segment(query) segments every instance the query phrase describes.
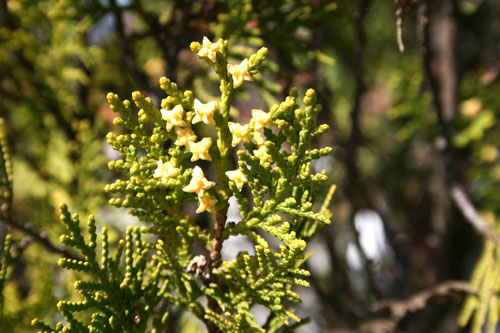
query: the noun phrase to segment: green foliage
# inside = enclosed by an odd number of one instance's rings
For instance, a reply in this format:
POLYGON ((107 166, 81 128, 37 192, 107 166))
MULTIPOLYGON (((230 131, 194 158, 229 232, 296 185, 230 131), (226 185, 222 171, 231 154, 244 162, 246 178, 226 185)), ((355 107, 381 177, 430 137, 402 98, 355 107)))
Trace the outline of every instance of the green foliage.
MULTIPOLYGON (((186 37, 214 33, 218 27, 224 26, 224 33, 235 32, 230 38, 233 44, 230 59, 249 57, 253 46, 260 46, 268 42, 263 32, 274 38, 276 30, 268 26, 282 8, 287 10, 286 24, 280 24, 280 37, 321 20, 321 4, 309 5, 301 1, 269 3, 270 15, 258 15, 268 5, 257 5, 236 27, 235 20, 225 21, 224 14, 236 15, 242 5, 236 1, 198 2, 162 2, 142 0, 129 3, 67 0, 45 0, 36 2, 7 0, 0 10, 0 111, 6 120, 13 159, 11 181, 2 183, 2 196, 9 200, 9 216, 28 222, 54 242, 63 230, 60 224, 53 224, 59 202, 64 201, 73 209, 86 214, 92 210, 103 224, 112 220, 110 210, 103 208, 106 196, 102 189, 110 174, 105 168, 107 146, 104 137, 110 112, 105 102, 105 91, 127 92, 139 88, 155 100, 161 92, 153 82, 166 73, 194 91, 201 101, 213 100, 213 83, 210 64, 198 66, 190 59, 182 58, 188 48, 186 37), (249 36, 246 24, 255 18, 262 19, 262 29, 253 29, 249 36), (185 13, 185 23, 181 28, 177 19, 179 12, 185 13), (122 36, 117 20, 122 17, 122 36), (114 29, 108 29, 111 20, 114 29), (12 190, 16 193, 13 201, 12 190)), ((8 284, 7 328, 14 331, 31 330, 29 323, 33 315, 51 321, 59 320, 54 307, 44 305, 54 303, 54 298, 70 298, 72 281, 79 276, 62 272, 56 266, 57 258, 42 251, 20 232, 14 230, 13 237, 25 244, 15 279, 8 284), (65 281, 58 280, 62 273, 65 281)), ((279 83, 267 78, 255 84, 269 105, 276 102, 276 94, 282 90, 279 83)), ((266 69, 266 75, 277 77, 289 69, 277 65, 276 59, 266 69)), ((307 46, 291 51, 292 41, 276 37, 274 41, 288 41, 281 52, 302 56, 307 46)), ((110 240, 123 230, 117 222, 118 231, 109 226, 110 240)), ((242 100, 248 98, 245 89, 240 87, 242 100)), ((238 104, 233 102, 231 109, 233 117, 238 104)), ((295 61, 295 65, 303 65, 302 61, 295 61)))
POLYGON ((5 125, 4 119, 0 118, 0 202, 2 203, 0 207, 0 211, 4 213, 10 213, 12 206, 12 170, 9 151, 6 138, 5 125))
POLYGON ((499 297, 498 293, 500 289, 499 277, 500 267, 500 247, 493 240, 485 240, 482 253, 476 265, 471 277, 470 284, 478 293, 468 295, 464 303, 458 320, 460 325, 465 326, 471 320, 470 332, 475 333, 483 332, 483 327, 487 322, 486 332, 491 333, 495 333, 499 318, 499 297))
MULTIPOLYGON (((4 120, 0 117, 0 200, 1 204, 0 209, 2 216, 10 211, 12 206, 12 188, 11 173, 12 175, 10 157, 8 151, 5 132, 5 125, 4 120)), ((13 242, 12 237, 9 233, 5 238, 1 255, 2 255, 2 260, 0 263, 0 316, 3 315, 4 301, 4 287, 8 278, 8 270, 13 262, 11 251, 12 244, 13 242)))
MULTIPOLYGON (((57 306, 68 324, 66 329, 60 323, 54 329, 40 321, 35 319, 32 325, 44 332, 72 331, 77 332, 145 332, 149 318, 156 312, 155 308, 161 300, 165 298, 165 288, 160 288, 159 281, 164 279, 159 258, 155 256, 151 261, 148 256, 152 247, 150 243, 142 241, 140 227, 128 227, 125 241, 121 240, 118 245, 114 256, 110 256, 110 245, 108 241, 108 232, 106 226, 102 229, 100 262, 97 257, 97 238, 96 223, 93 216, 88 217, 88 241, 86 241, 79 226, 80 222, 77 214, 71 216, 66 205, 62 204, 60 208, 61 212, 61 219, 69 233, 61 236, 61 243, 74 248, 84 255, 84 259, 60 259, 59 266, 71 270, 85 272, 90 280, 79 280, 75 282, 74 287, 81 296, 82 301, 60 301, 57 306), (91 313, 89 324, 85 325, 76 318, 75 313, 86 312, 91 313), (125 260, 124 268, 122 258, 124 254, 125 260)), ((164 324, 164 318, 160 318, 152 325, 157 328, 164 324)))
MULTIPOLYGON (((335 2, 329 2, 288 1, 284 2, 277 0, 264 2, 247 0, 242 1, 230 0, 225 3, 228 12, 218 14, 218 20, 211 24, 211 31, 217 36, 221 36, 233 44, 241 43, 232 52, 239 56, 249 56, 251 50, 248 46, 260 47, 265 44, 270 44, 280 51, 294 50, 294 52, 280 52, 280 62, 271 61, 267 66, 274 73, 278 73, 282 76, 293 67, 303 71, 310 64, 310 60, 314 59, 331 64, 333 60, 321 50, 311 45, 311 37, 315 26, 330 18, 338 6, 335 2)), ((271 87, 273 82, 264 82, 258 83, 271 87)))
MULTIPOLYGON (((500 86, 498 81, 490 82, 486 81, 476 73, 470 72, 464 77, 461 89, 461 96, 459 124, 460 131, 454 136, 454 144, 461 148, 470 150, 473 160, 470 173, 476 181, 477 187, 475 193, 481 205, 481 214, 488 223, 488 227, 497 235, 500 231, 498 227, 498 217, 500 212, 498 202, 498 186, 500 182, 500 176, 498 164, 498 152, 499 126, 498 119, 500 102, 496 93, 500 86)), ((459 317, 459 325, 464 326, 468 325, 472 333, 483 332, 495 332, 499 319, 499 283, 498 278, 500 269, 499 262, 500 248, 498 242, 486 238, 482 243, 482 251, 469 278, 474 292, 467 295, 459 317)))
POLYGON ((463 147, 472 142, 482 139, 484 134, 486 130, 490 129, 494 125, 496 121, 493 112, 485 110, 482 112, 470 122, 470 124, 454 137, 454 144, 459 147, 463 147))
MULTIPOLYGON (((32 181, 27 187, 23 181, 16 182, 16 195, 27 203, 36 201, 39 206, 44 199, 57 208, 57 202, 70 199, 82 207, 94 208, 100 203, 99 194, 103 184, 99 177, 88 177, 88 174, 98 174, 106 160, 95 154, 103 148, 97 138, 103 132, 103 123, 96 111, 99 107, 99 95, 91 86, 91 76, 97 75, 97 65, 103 62, 103 50, 96 46, 88 47, 85 36, 94 22, 90 16, 83 15, 78 1, 59 1, 45 0, 34 5, 28 1, 9 1, 0 30, 0 69, 2 86, 0 110, 10 110, 9 115, 5 114, 11 136, 24 137, 26 141, 12 139, 12 145, 17 154, 14 172, 21 172, 32 181), (38 191, 29 191, 34 184, 38 191), (94 159, 88 159, 87 155, 93 155, 94 159)), ((23 218, 32 219, 28 212, 23 218)))
POLYGON ((301 321, 286 304, 300 301, 299 295, 291 289, 295 286, 308 287, 310 283, 299 276, 309 276, 309 272, 301 268, 307 243, 322 224, 330 223, 324 209, 333 195, 333 187, 320 213, 312 211, 318 186, 328 178, 325 173, 310 174, 312 161, 330 153, 331 148, 309 149, 313 139, 327 131, 328 125, 315 126, 315 118, 321 110, 313 89, 306 91, 303 108, 297 103, 298 93, 294 88, 286 100, 269 111, 253 110, 251 123, 245 125, 229 122, 231 98, 243 81, 252 81, 258 65, 266 59, 267 49, 262 48, 238 65, 227 63, 228 41, 211 42, 204 38, 204 44, 192 43, 191 50, 211 65, 219 76, 221 95, 219 101, 203 104, 188 90, 181 92, 176 84, 165 78, 160 79, 160 86, 167 94, 158 111, 150 98, 134 91, 132 98, 139 111, 135 111, 130 100, 121 102, 116 94, 107 94, 111 109, 120 114, 113 122, 124 130, 123 134, 108 133, 107 140, 123 158, 109 163, 110 168, 128 176, 105 187, 107 192, 127 194, 110 200, 113 206, 130 208, 130 212, 148 225, 143 227, 128 227, 126 240, 120 242, 114 259, 110 259, 107 230, 103 227, 101 264, 96 259, 97 236, 95 219, 91 216, 88 223, 89 241, 85 241, 80 229, 78 215, 71 217, 65 204, 61 206, 61 220, 70 234, 61 236, 62 243, 78 250, 85 258, 81 260, 61 259, 58 264, 64 268, 85 273, 90 279, 77 281, 75 287, 81 295, 82 301, 59 301, 58 308, 68 322, 65 328, 59 323, 54 330, 37 319, 32 323, 43 331, 148 331, 154 328, 159 331, 167 318, 169 305, 191 312, 201 320, 215 325, 225 332, 274 330, 293 321, 301 321), (245 235, 255 243, 255 254, 242 253, 234 260, 220 262, 220 253, 224 240, 233 235, 245 235), (208 212, 215 216, 213 232, 202 228, 191 215, 185 213, 185 206, 198 201, 197 213, 208 212), (251 309, 257 303, 271 310, 272 318, 262 330, 255 321, 251 309), (217 184, 207 180, 200 166, 189 163, 187 159, 211 161, 217 175, 217 184), (230 196, 235 196, 243 221, 225 223, 230 196), (196 142, 200 125, 190 126, 199 122, 215 127, 217 134, 216 144, 208 137, 196 142), (203 254, 195 256, 194 241, 201 242, 210 254, 209 266, 205 267, 206 259, 203 254), (237 147, 238 169, 230 171, 228 162, 232 147, 237 147), (280 240, 279 252, 273 251, 262 232, 280 240), (75 313, 93 311, 89 324, 78 320, 75 313), (241 192, 248 185, 250 200, 241 192), (123 246, 125 250, 125 268, 121 264, 123 246), (202 306, 203 297, 209 300, 209 307, 202 306), (244 149, 238 149, 239 142, 244 142, 244 149), (201 274, 207 268, 209 276, 201 274), (211 299, 217 303, 210 307, 211 299))
POLYGON ((12 263, 11 246, 12 248, 12 239, 11 235, 7 235, 5 239, 2 255, 3 256, 2 261, 0 264, 0 315, 3 314, 4 301, 3 292, 6 281, 8 277, 8 271, 9 267, 12 263))
MULTIPOLYGON (((451 279, 468 279, 479 238, 471 229, 449 196, 449 181, 459 183, 481 215, 498 217, 500 117, 498 49, 498 3, 494 1, 432 1, 228 0, 203 1, 109 0, 7 0, 0 3, 0 115, 4 120, 0 134, 0 177, 1 239, 9 233, 10 251, 4 245, 3 312, 0 316, 1 332, 32 332, 31 320, 35 317, 38 330, 200 331, 200 320, 213 332, 218 325, 228 331, 294 331, 310 315, 313 324, 302 330, 364 329, 374 301, 406 298, 412 293, 451 279), (365 230, 356 223, 366 212, 382 220, 386 238, 377 256, 363 259, 365 230), (190 53, 189 40, 201 40, 203 35, 223 37, 231 48, 221 47, 214 61, 200 51, 204 46, 195 42, 190 53), (238 64, 247 57, 250 72, 239 77, 255 80, 234 89, 226 64, 238 64), (96 222, 86 227, 63 208, 63 223, 56 223, 61 200, 83 216, 94 213, 96 222), (55 244, 63 232, 62 242, 78 260, 74 261, 49 253, 40 238, 55 244), (440 101, 446 112, 450 154, 442 154, 442 127, 435 112, 440 101), (243 239, 254 246, 223 261, 219 250, 229 248, 232 241, 243 239), (336 188, 331 183, 343 184, 334 204, 336 224, 315 235, 331 216, 328 205, 336 188), (233 214, 237 205, 242 221, 223 219, 230 197, 233 214), (217 108, 213 118, 196 113, 197 104, 217 108), (191 180, 196 176, 207 189, 192 193, 191 180), (314 125, 317 118, 335 128, 328 135, 318 136, 327 128, 314 125), (312 149, 311 140, 320 147, 332 145, 334 154, 315 162, 330 149, 312 149), (106 100, 108 90, 109 104, 117 112, 116 127, 105 139, 114 115, 106 100), (303 304, 298 304, 301 286, 312 285, 303 304), (352 246, 360 253, 361 265, 351 265, 352 246), (271 313, 264 324, 258 320, 263 305, 271 313), (181 118, 169 113, 171 129, 162 113, 181 109, 181 118), (452 2, 456 8, 450 12, 441 7, 452 2), (119 99, 137 89, 128 102, 119 99), (26 233, 25 224, 37 233, 26 233), (329 180, 319 172, 325 167, 329 180), (326 109, 317 115, 319 103, 326 109), (397 51, 400 41, 406 52, 397 51), (12 227, 9 218, 21 223, 12 227), (426 22, 430 36, 426 42, 426 22)), ((471 282, 476 291, 469 296, 460 321, 476 330, 496 326, 498 249, 487 241, 471 282)), ((426 307, 394 324, 400 330, 442 331, 456 316, 453 302, 436 304, 430 299, 426 307)))

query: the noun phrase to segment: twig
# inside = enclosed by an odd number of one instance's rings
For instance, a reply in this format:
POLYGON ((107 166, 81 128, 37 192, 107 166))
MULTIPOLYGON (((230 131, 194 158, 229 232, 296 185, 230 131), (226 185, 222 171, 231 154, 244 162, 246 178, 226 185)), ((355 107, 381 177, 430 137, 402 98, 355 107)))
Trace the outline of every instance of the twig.
MULTIPOLYGON (((217 277, 214 271, 221 263, 221 254, 224 238, 224 229, 227 218, 227 213, 229 206, 229 195, 230 191, 229 184, 229 180, 226 174, 229 163, 229 153, 231 145, 231 135, 227 124, 230 117, 230 107, 231 97, 234 90, 224 88, 232 85, 229 74, 224 67, 222 72, 218 70, 218 66, 215 67, 221 81, 220 87, 221 97, 219 105, 220 115, 222 120, 217 127, 217 146, 219 150, 219 157, 215 165, 217 171, 218 181, 218 189, 219 199, 221 203, 217 208, 214 227, 212 237, 212 247, 210 251, 210 260, 208 285, 217 283, 217 277)), ((219 309, 216 299, 208 297, 208 310, 218 313, 219 309)), ((207 321, 207 327, 210 333, 218 332, 218 329, 214 323, 207 321)))
POLYGON ((430 288, 417 293, 404 300, 383 300, 375 303, 371 308, 372 312, 376 312, 387 309, 391 312, 390 318, 378 318, 369 320, 362 323, 356 330, 340 329, 331 330, 327 333, 392 333, 397 332, 397 324, 409 313, 423 309, 428 304, 430 299, 437 296, 450 296, 452 292, 476 293, 479 292, 467 282, 461 281, 449 280, 441 283, 430 288))
POLYGON ((480 216, 463 189, 460 185, 454 184, 450 191, 453 201, 462 214, 471 225, 475 228, 477 232, 484 236, 484 237, 493 241, 500 244, 500 235, 496 234, 493 230, 491 230, 487 222, 480 216))
POLYGON ((401 5, 399 5, 395 12, 396 20, 396 30, 398 47, 400 52, 404 52, 405 49, 403 39, 403 9, 401 5))
POLYGON ((34 241, 33 237, 29 236, 26 236, 19 241, 12 245, 11 251, 17 255, 15 256, 18 256, 24 252, 26 248, 28 248, 34 241))
MULTIPOLYGON (((212 248, 210 252, 210 256, 209 275, 208 284, 217 283, 217 276, 213 273, 214 269, 220 265, 221 254, 223 239, 223 233, 226 220, 227 216, 228 205, 226 205, 217 211, 212 242, 212 248)), ((213 297, 208 297, 208 309, 214 312, 217 312, 218 306, 217 302, 213 297)), ((209 332, 217 332, 217 328, 216 325, 209 321, 206 322, 209 332)))
POLYGON ((224 228, 226 219, 227 219, 227 215, 228 205, 222 208, 217 212, 216 219, 214 227, 214 234, 212 242, 212 248, 210 252, 210 279, 213 279, 215 277, 212 272, 214 268, 218 267, 220 263, 224 228))
POLYGON ((54 245, 48 238, 46 233, 37 231, 30 223, 24 223, 4 214, 3 212, 0 212, 0 222, 5 224, 15 229, 20 230, 30 236, 36 241, 45 247, 48 251, 60 254, 67 258, 75 259, 80 260, 84 259, 71 253, 64 247, 54 245))
POLYGON ((463 281, 449 280, 417 293, 404 300, 383 300, 375 303, 370 309, 375 312, 385 309, 389 309, 394 317, 401 320, 407 313, 416 311, 424 308, 432 297, 439 296, 449 296, 452 291, 458 291, 468 293, 477 293, 477 290, 471 286, 468 282, 463 281))

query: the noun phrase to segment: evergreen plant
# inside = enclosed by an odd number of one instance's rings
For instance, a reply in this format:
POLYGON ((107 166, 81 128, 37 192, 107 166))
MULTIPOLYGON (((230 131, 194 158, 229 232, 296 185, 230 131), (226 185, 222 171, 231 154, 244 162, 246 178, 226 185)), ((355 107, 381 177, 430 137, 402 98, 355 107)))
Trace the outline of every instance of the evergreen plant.
POLYGON ((212 42, 205 37, 202 44, 193 41, 191 50, 214 69, 220 80, 220 99, 200 102, 190 90, 183 91, 173 82, 162 76, 159 87, 167 94, 158 110, 152 99, 137 91, 132 94, 132 100, 121 100, 117 94, 109 93, 107 98, 112 110, 120 115, 113 120, 121 132, 108 134, 107 141, 122 157, 109 162, 108 167, 125 176, 106 186, 105 191, 116 194, 109 203, 116 207, 125 207, 145 225, 128 227, 125 238, 116 245, 110 243, 107 229, 103 226, 99 243, 94 216, 88 218, 87 232, 81 231, 79 215, 70 213, 66 204, 60 205, 61 219, 67 231, 60 239, 63 244, 78 251, 81 259, 62 258, 59 262, 60 267, 83 273, 75 284, 80 300, 60 300, 57 306, 65 319, 53 327, 36 318, 32 324, 42 332, 161 332, 172 309, 189 312, 205 323, 210 332, 274 332, 285 326, 299 326, 302 320, 292 311, 291 303, 301 302, 294 286, 308 287, 308 271, 302 268, 307 244, 321 226, 330 222, 327 208, 335 189, 333 185, 322 205, 316 206, 318 185, 328 180, 325 172, 312 173, 312 161, 330 153, 332 148, 311 149, 312 140, 327 131, 328 125, 316 125, 315 119, 321 108, 312 89, 307 90, 301 107, 296 89, 292 89, 286 100, 267 111, 254 109, 249 124, 231 122, 230 111, 232 98, 244 83, 258 78, 258 67, 266 58, 268 49, 262 48, 238 64, 228 64, 228 42, 222 39, 212 42), (241 252, 232 260, 222 260, 220 251, 228 237, 243 235, 254 243, 254 253, 241 252), (252 309, 257 303, 269 309, 270 314, 263 326, 256 323, 252 309), (235 197, 242 221, 228 221, 229 200, 235 197), (196 214, 208 214, 212 227, 201 225, 189 209, 195 203, 196 214))

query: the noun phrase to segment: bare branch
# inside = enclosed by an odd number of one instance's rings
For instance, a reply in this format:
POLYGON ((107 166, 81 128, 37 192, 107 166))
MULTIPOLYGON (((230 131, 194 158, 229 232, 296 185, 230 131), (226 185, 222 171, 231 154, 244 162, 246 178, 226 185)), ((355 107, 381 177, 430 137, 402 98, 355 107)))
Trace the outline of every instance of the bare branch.
POLYGON ((375 312, 387 309, 391 312, 390 318, 377 318, 361 323, 356 330, 340 329, 329 330, 328 333, 391 333, 396 332, 398 323, 409 313, 417 311, 425 308, 431 299, 438 296, 449 297, 455 292, 471 293, 476 294, 478 291, 467 282, 463 281, 448 280, 413 295, 406 299, 400 300, 382 300, 372 305, 371 310, 375 312))
POLYGON ((396 27, 397 39, 398 47, 400 52, 404 52, 405 49, 403 39, 403 8, 399 5, 395 12, 396 20, 396 27))
POLYGON ((39 243, 44 246, 47 250, 51 252, 60 254, 65 257, 68 258, 80 260, 84 259, 71 253, 64 247, 54 245, 48 238, 47 233, 38 231, 29 223, 24 223, 4 214, 3 212, 0 212, 0 222, 9 226, 15 229, 22 231, 28 235, 32 237, 33 240, 39 243))
MULTIPOLYGON (((217 282, 217 277, 214 273, 214 269, 215 269, 220 265, 222 245, 223 241, 223 233, 225 224, 227 217, 227 213, 229 206, 225 205, 217 211, 213 234, 212 244, 212 248, 210 252, 209 277, 208 284, 215 283, 217 282)), ((208 299, 208 309, 215 312, 217 311, 218 307, 217 301, 210 296, 208 299)), ((211 322, 207 321, 207 325, 209 332, 217 332, 218 330, 216 326, 211 322)))
POLYGON ((465 192, 461 186, 455 183, 450 190, 451 196, 455 204, 467 221, 475 228, 477 232, 484 236, 484 237, 493 241, 500 244, 500 235, 496 234, 489 226, 487 222, 481 217, 467 196, 465 192))
POLYGON ((454 291, 469 293, 475 293, 478 291, 467 282, 463 281, 448 280, 450 281, 445 281, 437 285, 423 291, 417 293, 404 300, 383 300, 375 303, 371 309, 375 312, 385 309, 389 309, 394 317, 400 319, 410 312, 414 312, 424 308, 430 299, 436 296, 449 296, 454 291))

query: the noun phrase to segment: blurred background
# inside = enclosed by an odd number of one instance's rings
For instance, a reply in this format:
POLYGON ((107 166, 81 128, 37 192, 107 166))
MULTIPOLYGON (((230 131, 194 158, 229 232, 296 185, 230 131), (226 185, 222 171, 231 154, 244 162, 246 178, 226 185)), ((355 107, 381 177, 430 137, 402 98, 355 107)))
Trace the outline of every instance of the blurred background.
MULTIPOLYGON (((2 188, 14 189, 0 217, 1 241, 9 230, 14 234, 15 266, 4 290, 5 305, 0 320, 0 332, 31 332, 30 321, 36 316, 50 323, 58 321, 57 300, 74 297, 73 281, 77 278, 56 266, 62 250, 57 239, 64 229, 58 220, 58 204, 66 201, 75 212, 95 214, 99 223, 112 229, 115 240, 122 236, 127 226, 139 223, 125 211, 108 206, 104 185, 118 176, 107 169, 107 161, 118 158, 104 139, 115 117, 104 96, 113 91, 125 100, 136 89, 150 96, 157 104, 164 97, 157 80, 164 75, 205 102, 218 95, 217 75, 190 51, 189 44, 204 37, 229 39, 232 62, 238 62, 262 46, 269 48, 269 58, 255 82, 244 85, 234 101, 234 118, 247 123, 251 108, 266 109, 284 99, 291 87, 298 87, 302 95, 309 86, 316 89, 324 109, 318 122, 330 124, 331 130, 316 145, 334 147, 333 155, 320 159, 314 168, 326 170, 331 179, 320 192, 325 196, 330 184, 338 184, 332 207, 333 223, 322 230, 309 247, 314 253, 306 264, 312 273, 310 289, 300 290, 304 302, 295 308, 300 317, 310 317, 310 322, 300 332, 459 332, 457 318, 471 274, 489 230, 473 225, 475 213, 481 213, 479 221, 493 224, 500 211, 500 165, 499 161, 500 127, 500 3, 496 0, 279 0, 37 0, 0 0, 0 115, 5 121, 2 147, 11 154, 12 170, 2 170, 2 188)), ((181 314, 173 314, 165 332, 194 332, 197 325, 181 314)), ((226 259, 246 245, 235 239, 224 248, 226 259)))

